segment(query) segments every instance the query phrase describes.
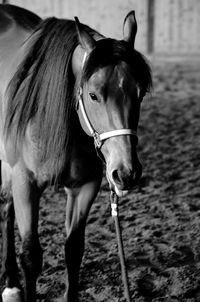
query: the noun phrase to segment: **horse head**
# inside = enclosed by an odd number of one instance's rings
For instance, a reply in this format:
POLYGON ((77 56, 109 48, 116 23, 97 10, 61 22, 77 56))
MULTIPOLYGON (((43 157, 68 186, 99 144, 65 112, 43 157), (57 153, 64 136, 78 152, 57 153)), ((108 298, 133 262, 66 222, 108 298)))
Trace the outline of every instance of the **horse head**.
POLYGON ((81 58, 78 65, 73 62, 74 69, 79 76, 78 99, 78 114, 81 125, 87 134, 94 137, 96 149, 98 153, 106 161, 106 173, 108 181, 110 185, 110 189, 115 191, 119 196, 132 189, 136 186, 142 174, 142 167, 137 155, 136 147, 138 142, 137 131, 141 102, 145 94, 149 89, 151 85, 151 75, 149 67, 141 54, 134 49, 134 45, 137 29, 137 25, 134 12, 130 12, 125 18, 123 28, 123 40, 118 40, 107 38, 94 39, 92 35, 84 29, 76 17, 76 25, 80 44, 79 55, 81 58))

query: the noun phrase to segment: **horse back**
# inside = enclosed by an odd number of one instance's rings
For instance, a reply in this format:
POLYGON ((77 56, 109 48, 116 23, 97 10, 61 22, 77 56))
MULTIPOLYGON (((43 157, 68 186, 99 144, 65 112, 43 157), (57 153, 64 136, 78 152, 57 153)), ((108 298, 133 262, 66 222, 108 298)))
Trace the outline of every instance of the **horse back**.
POLYGON ((7 30, 12 26, 17 25, 17 26, 25 29, 30 31, 35 29, 36 26, 40 23, 41 19, 40 17, 33 13, 25 9, 13 5, 5 4, 0 4, 0 34, 5 32, 7 30))
MULTIPOLYGON (((5 87, 9 81, 16 69, 21 60, 20 55, 23 51, 22 46, 24 42, 36 27, 37 27, 41 20, 38 16, 31 12, 22 8, 13 5, 5 4, 0 4, 0 94, 2 91, 2 86, 5 87)), ((23 53, 21 56, 23 57, 23 53)))

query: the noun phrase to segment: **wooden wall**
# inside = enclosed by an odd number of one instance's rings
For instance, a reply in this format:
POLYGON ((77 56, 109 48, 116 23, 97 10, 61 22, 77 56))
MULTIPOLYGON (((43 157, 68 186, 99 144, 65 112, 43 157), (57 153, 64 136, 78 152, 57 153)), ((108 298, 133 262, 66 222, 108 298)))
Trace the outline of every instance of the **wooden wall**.
POLYGON ((177 54, 200 53, 200 0, 155 0, 154 23, 154 52, 159 53, 165 52, 168 53, 177 54))
POLYGON ((124 18, 129 11, 134 9, 136 12, 136 16, 138 23, 138 31, 136 39, 136 48, 142 52, 146 53, 179 55, 180 54, 200 54, 200 0, 6 0, 12 3, 27 8, 35 12, 41 16, 46 17, 54 15, 58 17, 67 18, 72 18, 77 15, 81 22, 85 23, 100 31, 104 35, 120 39, 122 38, 122 26, 124 18))
POLYGON ((65 0, 7 0, 7 2, 9 2, 11 4, 17 5, 28 9, 32 11, 45 18, 46 17, 52 16, 54 15, 60 17, 64 16, 63 15, 63 8, 62 4, 63 4, 65 0))
POLYGON ((136 40, 136 47, 141 51, 146 53, 147 25, 147 17, 146 0, 77 0, 7 0, 12 4, 18 5, 31 10, 43 17, 54 16, 73 19, 75 15, 79 17, 80 21, 89 25, 99 31, 106 36, 121 39, 123 31, 122 27, 124 18, 129 11, 135 9, 138 23, 138 32, 136 40))

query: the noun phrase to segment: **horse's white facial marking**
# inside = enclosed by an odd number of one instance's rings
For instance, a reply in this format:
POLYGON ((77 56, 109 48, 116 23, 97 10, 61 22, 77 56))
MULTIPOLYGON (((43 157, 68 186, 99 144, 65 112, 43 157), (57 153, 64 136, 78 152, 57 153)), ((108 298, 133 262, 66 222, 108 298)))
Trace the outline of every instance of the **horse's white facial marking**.
POLYGON ((140 98, 140 95, 141 91, 139 86, 137 84, 137 97, 140 98))
POLYGON ((119 88, 121 88, 122 90, 123 86, 124 78, 121 78, 119 81, 119 88))

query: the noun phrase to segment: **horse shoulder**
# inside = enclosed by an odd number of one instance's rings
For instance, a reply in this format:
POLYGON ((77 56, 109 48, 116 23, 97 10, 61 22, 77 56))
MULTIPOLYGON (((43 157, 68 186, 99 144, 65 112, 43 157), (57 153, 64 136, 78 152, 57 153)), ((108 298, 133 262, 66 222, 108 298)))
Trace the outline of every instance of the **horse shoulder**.
MULTIPOLYGON (((21 45, 30 33, 28 33, 22 30, 17 31, 17 28, 13 28, 4 33, 5 34, 0 33, 0 160, 6 160, 7 156, 6 147, 7 143, 5 142, 4 131, 4 126, 7 109, 7 90, 9 83, 16 71, 18 66, 22 60, 24 55, 24 51, 25 51, 24 47, 20 47, 21 45)), ((13 154, 12 157, 13 159, 13 154)))
MULTIPOLYGON (((12 170, 17 166, 23 167, 21 168, 27 175, 31 175, 32 179, 41 187, 45 185, 50 179, 48 171, 46 167, 45 163, 42 163, 39 157, 40 155, 40 151, 38 145, 38 141, 34 137, 30 123, 26 130, 25 136, 23 138, 16 141, 14 137, 15 133, 11 133, 7 139, 0 137, 0 153, 1 159, 8 163, 12 170), (2 150, 2 155, 1 153, 2 150)), ((1 131, 0 134, 1 136, 1 131)))

